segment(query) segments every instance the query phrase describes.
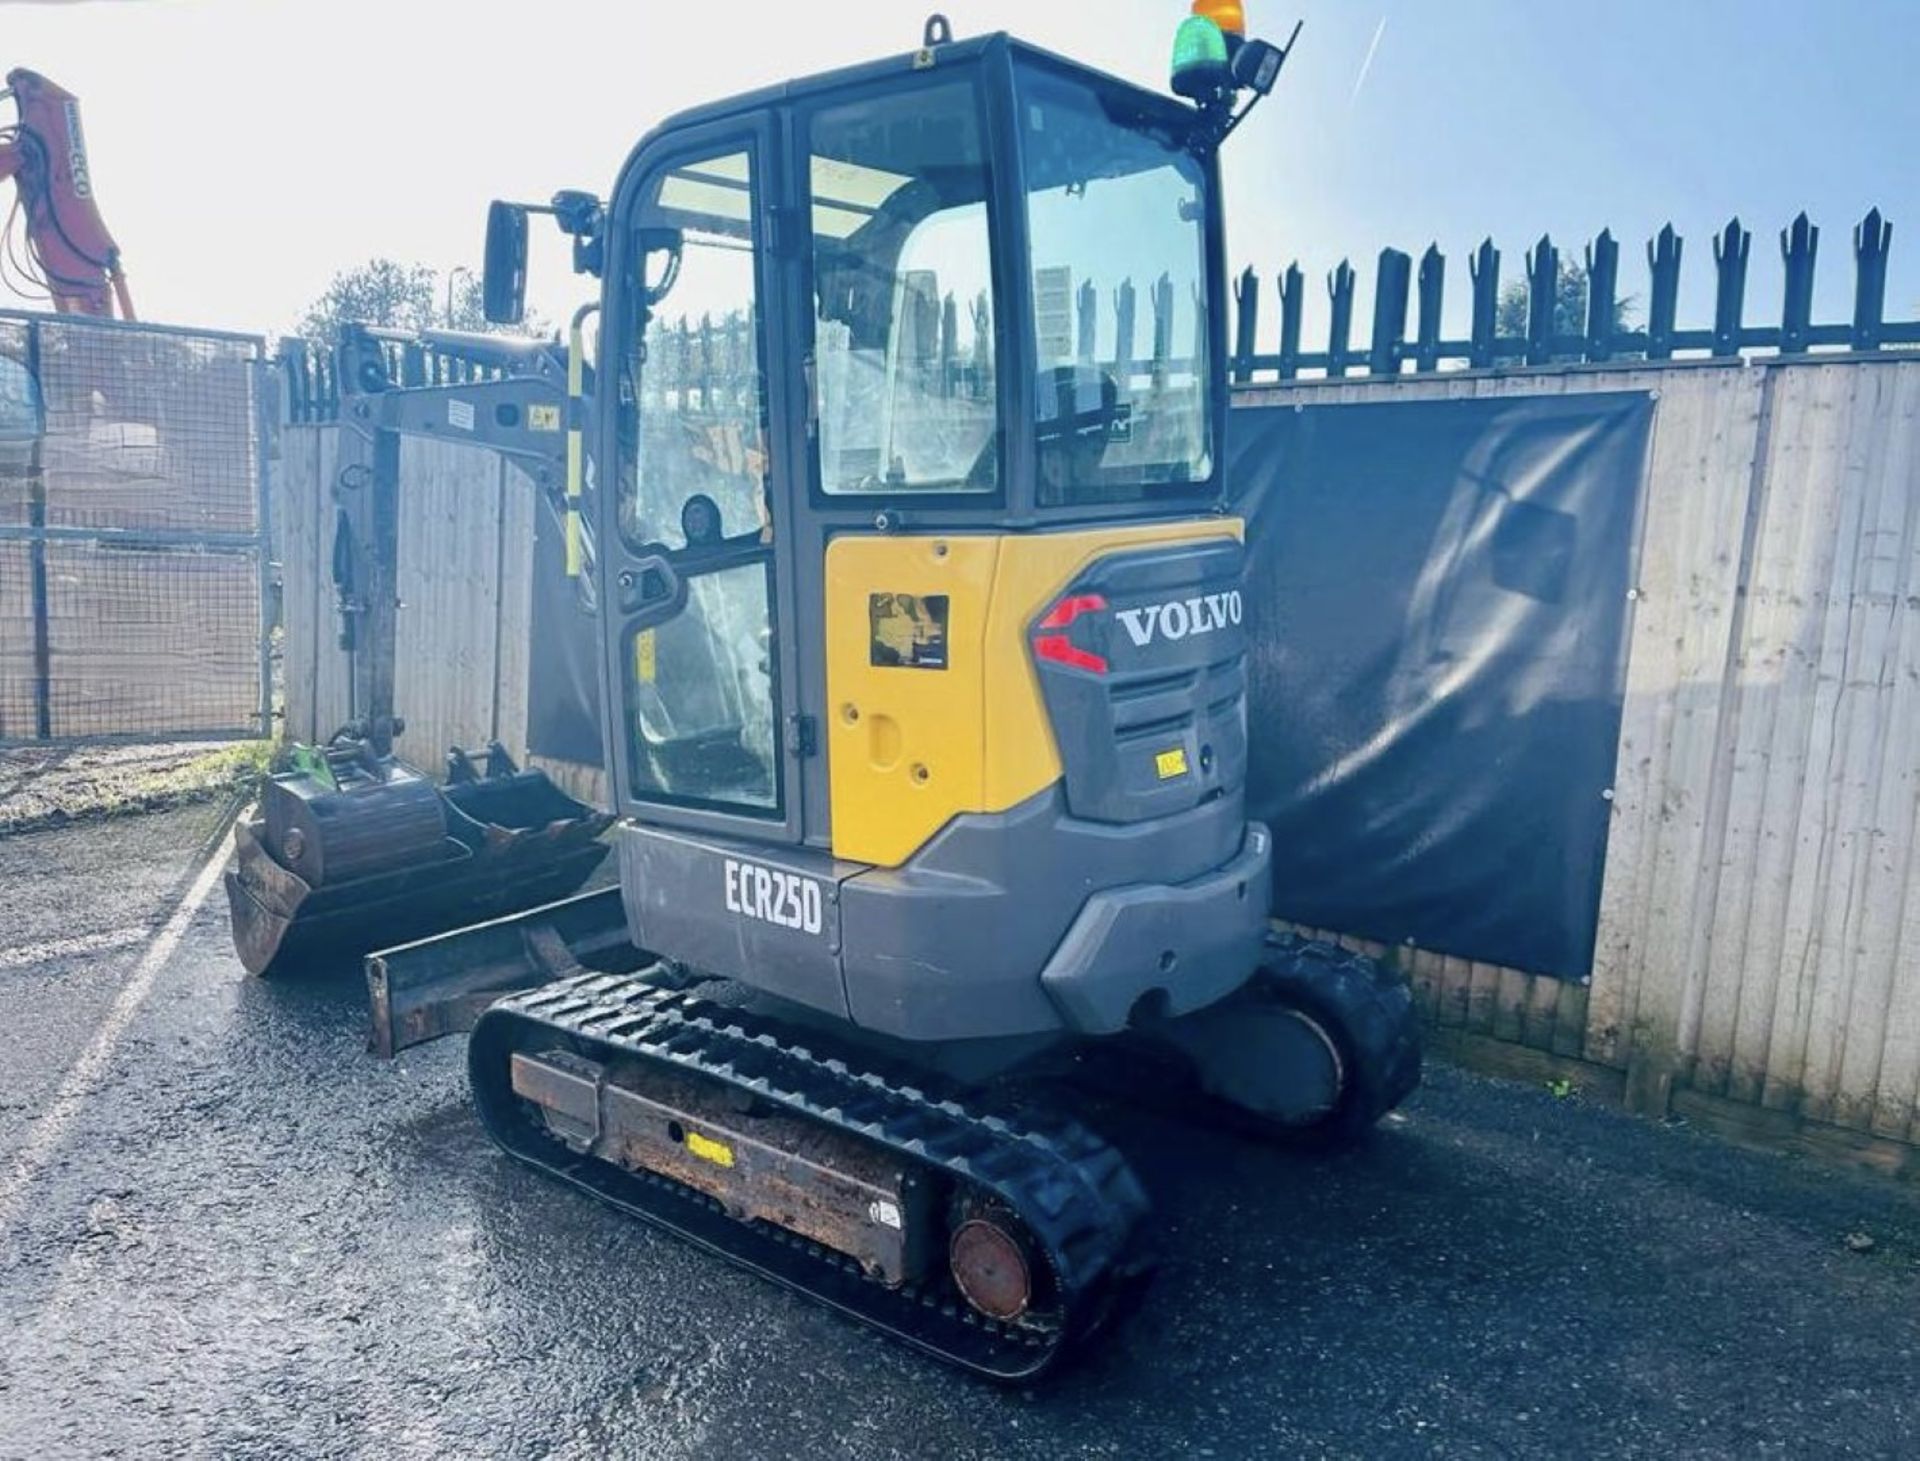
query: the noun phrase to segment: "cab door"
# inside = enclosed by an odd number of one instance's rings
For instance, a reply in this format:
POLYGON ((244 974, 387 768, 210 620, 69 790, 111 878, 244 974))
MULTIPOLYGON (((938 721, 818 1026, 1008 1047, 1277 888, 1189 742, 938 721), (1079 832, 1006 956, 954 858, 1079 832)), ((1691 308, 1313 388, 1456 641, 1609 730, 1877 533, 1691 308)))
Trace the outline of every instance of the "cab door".
POLYGON ((613 480, 599 491, 604 593, 613 632, 607 636, 610 735, 621 809, 651 823, 725 832, 760 841, 797 841, 801 794, 789 724, 795 713, 789 526, 792 469, 773 424, 785 419, 789 385, 779 370, 782 317, 769 244, 780 188, 771 118, 763 114, 671 132, 645 146, 617 200, 601 360, 615 405, 599 459, 612 465, 613 480))

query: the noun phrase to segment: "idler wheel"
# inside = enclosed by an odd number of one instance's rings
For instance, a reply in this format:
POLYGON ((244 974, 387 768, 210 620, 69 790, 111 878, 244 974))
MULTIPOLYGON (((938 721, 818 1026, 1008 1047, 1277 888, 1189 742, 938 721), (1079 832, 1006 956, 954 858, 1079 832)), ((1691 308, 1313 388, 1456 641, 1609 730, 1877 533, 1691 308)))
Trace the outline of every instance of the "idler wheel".
POLYGON ((1012 1222, 996 1217, 974 1216, 961 1223, 953 1232, 949 1249, 950 1270, 959 1290, 971 1306, 989 1318, 1009 1322, 1026 1313, 1034 1297, 1033 1273, 1025 1247, 1012 1222))

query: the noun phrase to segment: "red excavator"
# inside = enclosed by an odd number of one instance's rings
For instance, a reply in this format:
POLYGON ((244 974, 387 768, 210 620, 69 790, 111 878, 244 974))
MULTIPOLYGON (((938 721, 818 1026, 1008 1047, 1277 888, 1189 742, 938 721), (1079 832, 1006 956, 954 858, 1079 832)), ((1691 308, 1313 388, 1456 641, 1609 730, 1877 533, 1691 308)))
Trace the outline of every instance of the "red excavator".
POLYGON ((131 320, 135 317, 117 246, 107 230, 95 202, 77 98, 37 73, 18 67, 7 73, 0 101, 10 96, 18 109, 18 122, 0 126, 0 180, 14 178, 19 193, 0 233, 0 281, 27 298, 49 299, 58 313, 131 320), (24 240, 17 231, 24 216, 24 240))

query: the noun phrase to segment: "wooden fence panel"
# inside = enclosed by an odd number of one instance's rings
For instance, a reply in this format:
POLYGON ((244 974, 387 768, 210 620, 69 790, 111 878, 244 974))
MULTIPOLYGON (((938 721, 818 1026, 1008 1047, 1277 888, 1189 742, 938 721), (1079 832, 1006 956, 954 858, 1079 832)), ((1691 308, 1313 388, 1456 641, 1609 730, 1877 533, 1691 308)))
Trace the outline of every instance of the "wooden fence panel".
MULTIPOLYGON (((532 481, 484 448, 410 439, 402 444, 399 540, 396 710, 407 726, 395 743, 399 753, 437 776, 448 746, 481 747, 497 736, 517 758, 525 754, 527 663, 531 652, 532 481)), ((337 426, 286 426, 275 491, 286 544, 282 575, 285 735, 292 740, 322 741, 352 717, 350 657, 338 647, 339 622, 330 572, 336 508, 332 494, 342 446, 337 426)))
POLYGON ((399 505, 395 706, 406 725, 395 746, 398 753, 423 768, 438 769, 448 747, 479 748, 494 738, 496 723, 504 467, 496 454, 475 446, 410 439, 402 443, 399 505))
POLYGON ((338 433, 335 428, 285 427, 281 433, 281 459, 272 477, 273 509, 284 545, 281 569, 283 709, 280 734, 287 739, 311 743, 325 740, 350 718, 350 665, 339 645, 339 620, 330 570, 336 512, 332 492, 339 461, 338 433))

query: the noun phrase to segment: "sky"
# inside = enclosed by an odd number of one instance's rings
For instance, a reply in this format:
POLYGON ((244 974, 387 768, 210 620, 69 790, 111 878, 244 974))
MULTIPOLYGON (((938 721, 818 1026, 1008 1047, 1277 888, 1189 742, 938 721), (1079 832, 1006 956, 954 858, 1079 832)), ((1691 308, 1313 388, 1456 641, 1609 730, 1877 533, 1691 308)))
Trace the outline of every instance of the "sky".
MULTIPOLYGON (((1919 0, 1599 0, 1586 6, 1494 0, 1248 0, 1252 30, 1278 40, 1301 18, 1306 27, 1277 92, 1229 143, 1226 171, 1230 258, 1268 278, 1296 258, 1310 278, 1309 345, 1324 328, 1324 273, 1345 256, 1360 270, 1363 322, 1378 250, 1439 244, 1450 260, 1449 322, 1464 315, 1467 251, 1491 234, 1510 277, 1543 231, 1573 251, 1605 225, 1622 241, 1622 292, 1645 295, 1643 241, 1670 219, 1688 241, 1681 323, 1706 324, 1712 304, 1711 235, 1736 213, 1754 230, 1749 320, 1778 316, 1778 231, 1803 207, 1823 229, 1818 316, 1839 320, 1851 312, 1851 228, 1876 203, 1896 225, 1890 315, 1920 315, 1919 0)), ((911 49, 933 0, 707 0, 0 0, 0 70, 27 65, 81 97, 98 200, 121 249, 142 317, 182 324, 271 332, 289 330, 335 272, 378 254, 448 268, 478 263, 486 202, 495 195, 538 200, 567 185, 607 193, 632 142, 675 110, 796 75, 911 49)), ((959 35, 1004 29, 1149 86, 1162 87, 1181 0, 940 0, 959 35)), ((587 293, 566 271, 564 239, 537 228, 532 308, 562 320, 587 293)))

